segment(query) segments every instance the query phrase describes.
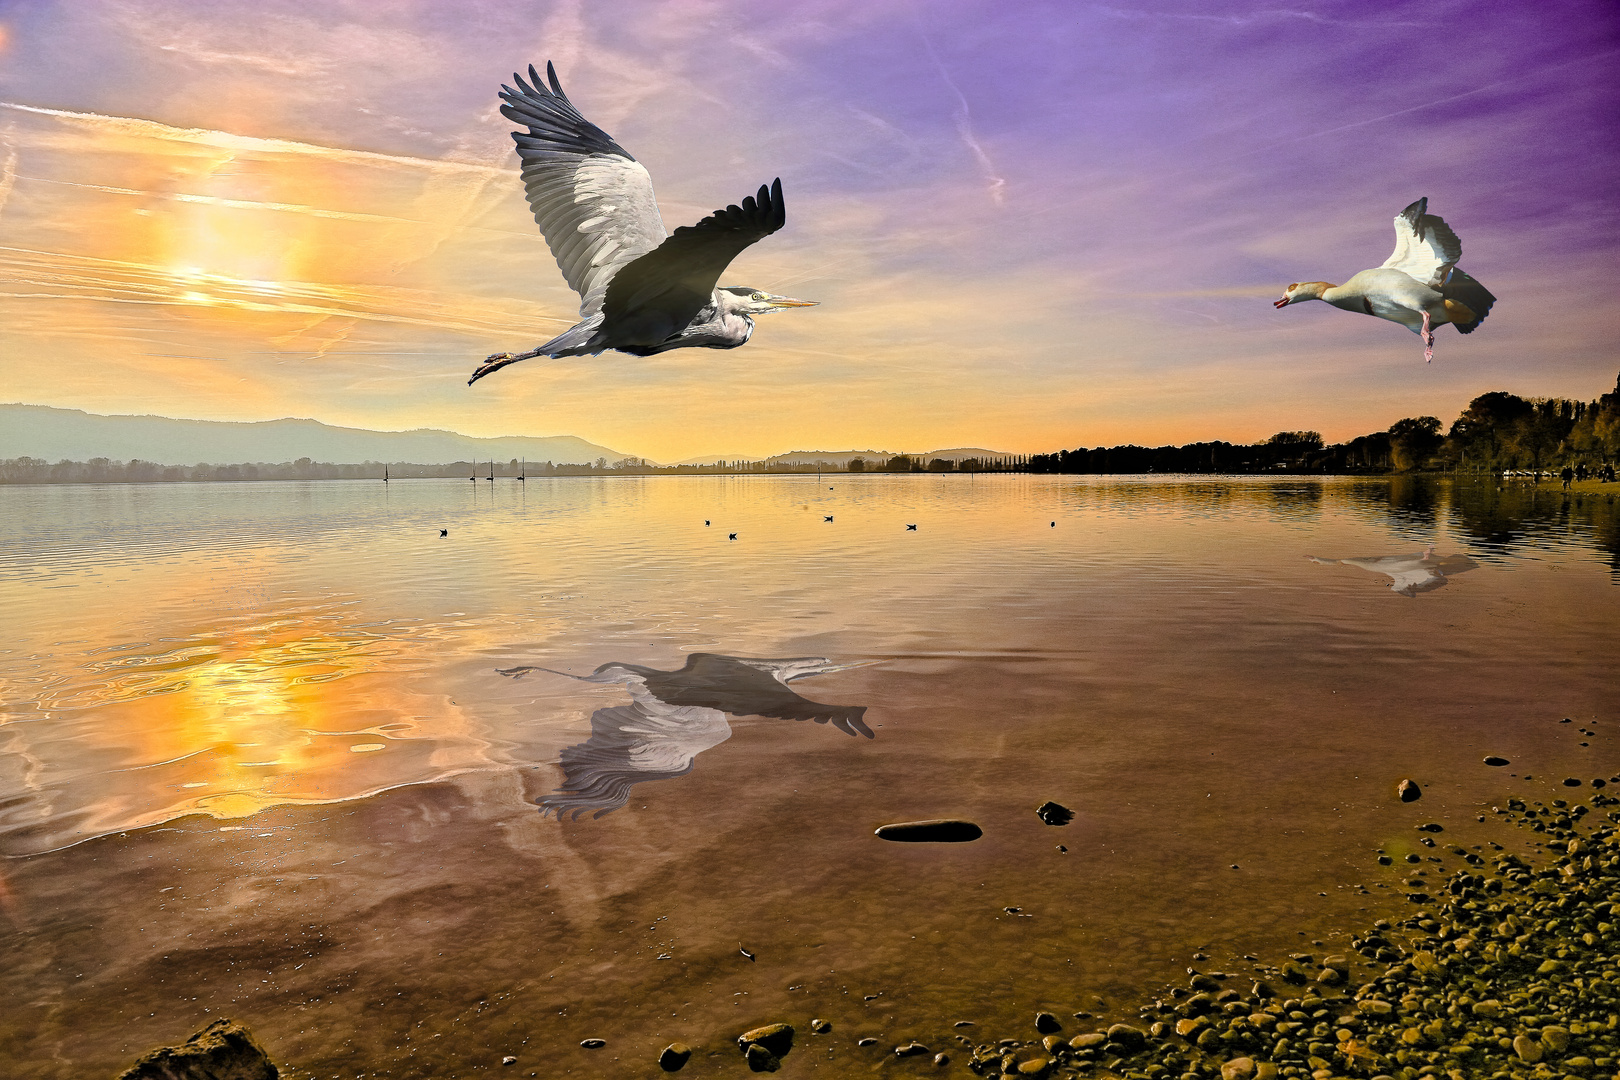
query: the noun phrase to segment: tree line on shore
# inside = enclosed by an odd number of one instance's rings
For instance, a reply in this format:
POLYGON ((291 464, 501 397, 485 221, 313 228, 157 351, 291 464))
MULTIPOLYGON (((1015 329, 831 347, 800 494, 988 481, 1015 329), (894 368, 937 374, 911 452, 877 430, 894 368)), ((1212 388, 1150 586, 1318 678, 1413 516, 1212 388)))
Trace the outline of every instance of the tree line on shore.
POLYGON ((164 465, 138 459, 122 462, 99 457, 84 462, 23 457, 0 460, 0 484, 123 483, 335 479, 500 478, 599 475, 666 475, 847 472, 1222 473, 1302 472, 1319 473, 1383 473, 1430 469, 1462 472, 1541 471, 1566 465, 1595 467, 1620 461, 1620 380, 1613 391, 1590 403, 1560 398, 1525 398, 1498 390, 1476 397, 1442 435, 1442 421, 1432 416, 1404 418, 1387 429, 1328 446, 1315 431, 1283 431, 1252 445, 1218 441, 1155 447, 1128 445, 1065 450, 1049 454, 999 456, 954 460, 901 454, 886 459, 812 462, 721 460, 711 464, 658 466, 636 457, 580 463, 459 461, 447 464, 381 463, 336 464, 303 459, 281 463, 164 465))
POLYGON ((463 478, 474 480, 605 475, 695 475, 772 473, 961 471, 966 472, 1000 472, 1027 471, 1028 456, 1012 456, 955 461, 898 455, 887 459, 789 463, 760 460, 721 460, 711 464, 654 465, 634 456, 610 462, 604 457, 589 463, 459 461, 446 464, 430 464, 370 461, 354 464, 317 462, 307 458, 281 463, 164 465, 135 458, 126 462, 99 457, 84 461, 62 460, 54 463, 29 456, 0 460, 0 484, 142 483, 281 480, 463 478))
POLYGON ((1342 444, 1326 445, 1317 431, 1284 431, 1256 444, 1235 444, 1218 441, 1152 448, 1133 445, 1076 449, 1031 456, 1026 471, 1048 473, 1249 473, 1279 471, 1323 473, 1373 473, 1436 470, 1472 473, 1555 470, 1565 465, 1593 468, 1620 461, 1620 379, 1614 391, 1590 402, 1558 398, 1526 398, 1497 390, 1476 397, 1442 435, 1442 422, 1434 416, 1402 418, 1385 431, 1363 435, 1342 444))

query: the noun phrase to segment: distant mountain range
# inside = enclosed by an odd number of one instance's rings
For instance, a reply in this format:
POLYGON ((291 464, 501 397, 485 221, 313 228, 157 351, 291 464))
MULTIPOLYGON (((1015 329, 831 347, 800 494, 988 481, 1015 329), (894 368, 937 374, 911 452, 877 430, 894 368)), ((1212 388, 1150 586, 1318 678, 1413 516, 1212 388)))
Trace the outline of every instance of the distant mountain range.
MULTIPOLYGON (((822 463, 844 469, 850 460, 860 458, 871 464, 885 462, 903 452, 897 451, 881 451, 868 449, 844 451, 797 451, 776 455, 763 459, 737 459, 720 455, 701 456, 684 459, 672 464, 708 465, 720 460, 763 460, 771 464, 797 465, 822 463)), ((1007 452, 978 448, 957 448, 922 452, 906 452, 909 456, 923 460, 946 459, 955 462, 970 458, 993 459, 1013 456, 1007 452)))
POLYGON ((63 459, 86 461, 99 457, 120 461, 136 459, 167 465, 295 462, 302 458, 331 463, 394 462, 433 464, 489 459, 582 464, 605 458, 611 463, 628 455, 574 436, 477 438, 443 430, 380 431, 332 426, 308 418, 254 422, 203 421, 146 415, 96 415, 79 410, 22 404, 0 404, 0 459, 28 456, 54 462, 63 459))

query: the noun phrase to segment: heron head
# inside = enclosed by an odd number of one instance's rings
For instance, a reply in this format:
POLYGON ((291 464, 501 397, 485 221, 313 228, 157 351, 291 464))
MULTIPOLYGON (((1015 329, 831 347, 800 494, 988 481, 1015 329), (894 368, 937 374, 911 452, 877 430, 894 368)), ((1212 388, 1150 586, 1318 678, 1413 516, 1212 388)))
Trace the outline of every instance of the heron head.
POLYGON ((729 296, 727 305, 733 312, 750 316, 757 316, 796 307, 816 306, 818 302, 771 294, 762 290, 746 287, 721 287, 718 291, 729 296))
POLYGON ((1274 307, 1279 309, 1293 303, 1315 299, 1320 299, 1325 291, 1333 286, 1325 282, 1291 283, 1286 289, 1282 298, 1274 301, 1274 307))

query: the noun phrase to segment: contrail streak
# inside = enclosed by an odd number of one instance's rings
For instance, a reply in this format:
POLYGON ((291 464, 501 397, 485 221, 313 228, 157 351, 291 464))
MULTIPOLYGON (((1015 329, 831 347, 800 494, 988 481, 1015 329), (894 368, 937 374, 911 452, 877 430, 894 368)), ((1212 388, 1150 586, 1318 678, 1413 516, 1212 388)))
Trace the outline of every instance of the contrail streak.
POLYGON ((0 108, 34 115, 45 116, 121 134, 209 146, 223 149, 310 156, 349 163, 401 167, 437 172, 495 177, 509 175, 511 171, 486 165, 438 159, 427 159, 325 146, 289 140, 244 136, 212 129, 175 127, 147 119, 78 112, 0 101, 0 108))
MULTIPOLYGON (((105 185, 81 183, 40 177, 14 175, 13 179, 72 187, 115 194, 196 204, 215 205, 230 208, 287 212, 325 218, 353 221, 437 225, 423 220, 365 213, 329 210, 305 205, 253 200, 242 200, 213 196, 172 192, 156 192, 105 185)), ((0 197, 10 188, 0 187, 0 197)))
POLYGON ((4 162, 0 164, 0 213, 3 213, 7 201, 14 187, 17 176, 16 168, 19 157, 18 152, 14 145, 7 142, 6 147, 7 152, 4 162))
POLYGON ((1002 204, 1006 180, 998 175, 994 164, 975 136, 971 124, 971 116, 967 100, 940 59, 926 34, 921 34, 922 39, 929 55, 944 82, 956 97, 958 104, 954 119, 959 136, 974 156, 990 185, 991 198, 998 205, 1002 204))

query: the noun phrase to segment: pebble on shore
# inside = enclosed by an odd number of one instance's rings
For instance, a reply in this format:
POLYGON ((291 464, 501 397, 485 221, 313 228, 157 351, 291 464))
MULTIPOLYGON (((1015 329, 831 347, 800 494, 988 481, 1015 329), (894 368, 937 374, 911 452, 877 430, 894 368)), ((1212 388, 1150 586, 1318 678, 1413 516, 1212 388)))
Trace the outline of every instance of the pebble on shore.
POLYGON ((1143 1080, 1320 1080, 1367 1077, 1385 1080, 1532 1080, 1620 1078, 1620 811, 1620 801, 1596 790, 1584 804, 1553 798, 1548 806, 1513 797, 1496 815, 1545 838, 1546 854, 1537 864, 1505 850, 1450 848, 1466 864, 1447 877, 1417 878, 1427 890, 1407 894, 1417 912, 1397 923, 1383 920, 1351 939, 1351 947, 1378 970, 1357 972, 1350 955, 1295 954, 1279 966, 1255 965, 1287 986, 1276 992, 1262 980, 1248 995, 1199 973, 1141 1011, 1144 1028, 1120 1024, 1065 1040, 1049 1034, 1039 1042, 1011 1039, 979 1044, 968 1065, 978 1075, 1143 1080))

